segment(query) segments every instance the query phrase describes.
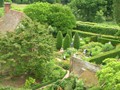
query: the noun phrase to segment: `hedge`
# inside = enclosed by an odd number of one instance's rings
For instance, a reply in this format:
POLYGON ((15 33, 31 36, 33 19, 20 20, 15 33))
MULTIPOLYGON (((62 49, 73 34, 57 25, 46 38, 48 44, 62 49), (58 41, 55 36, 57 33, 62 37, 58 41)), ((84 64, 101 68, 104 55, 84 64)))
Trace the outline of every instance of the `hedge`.
POLYGON ((93 62, 95 62, 97 64, 102 64, 103 60, 107 58, 116 58, 114 57, 119 56, 120 58, 120 49, 115 49, 113 50, 99 54, 99 55, 91 57, 92 58, 88 58, 88 61, 93 62))
POLYGON ((103 37, 99 38, 98 37, 97 41, 103 43, 104 44, 110 42, 113 44, 111 45, 115 45, 120 44, 120 41, 118 40, 111 39, 105 38, 101 38, 103 37))
POLYGON ((110 35, 102 35, 94 33, 82 31, 74 30, 72 31, 73 35, 76 31, 81 37, 101 37, 115 40, 119 40, 120 42, 120 37, 118 37, 110 35))
POLYGON ((75 29, 83 31, 90 32, 98 34, 112 35, 115 35, 118 31, 119 29, 120 31, 120 28, 116 27, 111 27, 108 25, 109 26, 100 25, 96 23, 85 22, 79 21, 76 23, 76 28, 75 29))

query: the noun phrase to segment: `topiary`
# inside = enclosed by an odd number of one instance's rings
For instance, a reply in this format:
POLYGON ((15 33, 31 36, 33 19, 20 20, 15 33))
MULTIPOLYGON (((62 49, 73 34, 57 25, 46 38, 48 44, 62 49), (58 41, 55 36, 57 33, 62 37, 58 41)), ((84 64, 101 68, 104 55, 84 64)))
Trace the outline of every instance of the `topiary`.
POLYGON ((70 47, 70 36, 67 34, 65 37, 63 44, 63 49, 65 50, 70 47))
POLYGON ((57 36, 56 48, 59 50, 61 49, 62 45, 63 36, 61 31, 59 31, 57 35, 57 36))
POLYGON ((72 33, 70 29, 69 31, 68 29, 67 34, 69 34, 70 38, 70 44, 72 41, 72 33))
POLYGON ((78 33, 76 31, 74 38, 74 40, 73 45, 75 49, 79 49, 80 45, 80 41, 78 33))

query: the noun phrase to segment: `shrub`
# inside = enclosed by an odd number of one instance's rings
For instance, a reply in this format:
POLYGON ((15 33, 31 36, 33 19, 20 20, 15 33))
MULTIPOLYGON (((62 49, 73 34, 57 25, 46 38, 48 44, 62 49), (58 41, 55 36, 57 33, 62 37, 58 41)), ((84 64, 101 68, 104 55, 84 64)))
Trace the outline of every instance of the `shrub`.
POLYGON ((106 51, 104 52, 109 51, 114 49, 114 46, 110 43, 105 43, 107 44, 103 45, 102 49, 103 47, 103 51, 106 51))
POLYGON ((110 89, 115 90, 119 90, 120 88, 120 81, 119 83, 120 79, 120 69, 119 71, 120 67, 120 62, 118 61, 116 60, 118 59, 108 58, 110 59, 105 59, 104 62, 105 63, 107 64, 101 67, 103 68, 101 70, 97 72, 98 79, 101 86, 101 90, 112 90, 110 89))
POLYGON ((35 20, 41 23, 46 23, 52 26, 52 27, 56 27, 57 29, 57 31, 62 31, 62 33, 67 33, 67 30, 72 29, 75 25, 75 20, 76 22, 74 15, 72 13, 70 8, 69 7, 58 4, 52 4, 46 3, 38 2, 27 6, 24 10, 25 13, 33 20, 35 20))
POLYGON ((67 34, 64 39, 63 46, 64 51, 65 50, 70 47, 70 36, 67 34))
POLYGON ((80 41, 78 33, 75 33, 73 45, 75 49, 79 49, 80 45, 80 41))
POLYGON ((59 51, 61 49, 62 45, 63 36, 61 31, 59 31, 57 35, 57 40, 56 47, 59 51))
POLYGON ((31 86, 35 84, 35 79, 34 79, 31 77, 30 77, 26 80, 25 85, 24 87, 27 88, 31 89, 29 88, 33 87, 31 86))

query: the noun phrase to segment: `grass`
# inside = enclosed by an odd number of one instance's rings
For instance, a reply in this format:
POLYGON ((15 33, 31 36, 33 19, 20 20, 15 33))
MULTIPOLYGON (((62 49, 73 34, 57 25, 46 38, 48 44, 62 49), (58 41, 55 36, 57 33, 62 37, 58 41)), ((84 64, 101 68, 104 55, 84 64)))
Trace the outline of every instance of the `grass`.
POLYGON ((4 8, 2 6, 0 9, 0 16, 1 18, 4 14, 4 8))
POLYGON ((17 4, 13 3, 11 7, 13 7, 10 9, 14 10, 21 11, 23 12, 24 8, 28 5, 26 4, 17 4))

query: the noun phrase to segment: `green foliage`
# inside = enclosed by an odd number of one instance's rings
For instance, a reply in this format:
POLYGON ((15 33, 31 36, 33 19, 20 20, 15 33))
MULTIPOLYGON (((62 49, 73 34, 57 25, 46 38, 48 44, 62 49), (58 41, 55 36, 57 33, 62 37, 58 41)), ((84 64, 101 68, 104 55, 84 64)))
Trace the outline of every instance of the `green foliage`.
POLYGON ((11 32, 6 35, 2 38, 0 38, 0 44, 1 48, 0 50, 3 52, 0 52, 0 62, 2 70, 7 72, 9 75, 16 76, 25 75, 27 74, 28 76, 32 75, 41 80, 46 76, 44 75, 49 75, 47 74, 49 73, 45 72, 48 68, 45 67, 48 61, 49 62, 51 60, 52 56, 52 54, 54 46, 54 40, 52 36, 50 35, 49 34, 47 28, 44 28, 46 27, 42 25, 34 22, 27 18, 23 20, 22 20, 18 27, 20 27, 15 31, 17 32, 11 32))
POLYGON ((70 76, 70 77, 60 81, 58 81, 53 85, 50 87, 52 88, 47 90, 84 90, 83 86, 84 87, 83 81, 82 83, 82 80, 80 80, 76 77, 74 76, 70 76))
POLYGON ((67 70, 69 70, 70 66, 70 65, 69 61, 61 61, 63 62, 58 62, 58 65, 64 69, 67 70))
POLYGON ((84 90, 84 84, 82 80, 77 80, 76 84, 76 88, 73 90, 84 90))
POLYGON ((25 85, 24 87, 27 88, 31 88, 34 83, 35 85, 35 79, 34 79, 31 77, 30 77, 26 80, 25 85))
POLYGON ((77 52, 78 51, 74 48, 67 48, 64 52, 62 56, 66 56, 66 58, 70 58, 73 54, 77 52))
POLYGON ((73 45, 75 49, 79 49, 80 45, 80 39, 78 33, 75 33, 73 45))
POLYGON ((112 45, 116 45, 120 43, 120 40, 119 39, 117 40, 106 38, 101 38, 103 37, 99 38, 98 37, 98 42, 100 42, 104 44, 110 42, 111 42, 112 45))
POLYGON ((77 20, 88 21, 94 21, 95 19, 95 18, 97 11, 103 10, 101 11, 105 12, 106 10, 106 6, 107 2, 104 0, 72 0, 70 4, 69 5, 73 11, 73 12, 75 15, 77 19, 77 20))
POLYGON ((109 58, 115 58, 116 56, 120 57, 120 49, 116 49, 106 52, 100 54, 96 56, 94 56, 88 59, 90 62, 95 62, 97 64, 102 64, 104 59, 109 58))
POLYGON ((0 7, 3 7, 4 1, 5 0, 0 0, 0 7))
POLYGON ((112 26, 114 27, 112 27, 108 25, 100 25, 96 23, 86 22, 84 22, 78 21, 76 25, 76 29, 82 31, 90 32, 98 34, 112 35, 115 35, 119 30, 120 32, 120 28, 116 27, 112 26))
POLYGON ((119 8, 120 4, 120 0, 113 0, 114 2, 114 6, 113 4, 114 8, 114 16, 116 21, 119 26, 120 26, 120 17, 119 19, 120 15, 120 9, 119 8))
POLYGON ((4 13, 4 9, 2 8, 0 8, 0 17, 2 17, 4 13))
POLYGON ((67 34, 64 39, 63 44, 63 49, 65 50, 70 47, 70 36, 67 34))
POLYGON ((59 50, 61 49, 62 45, 63 36, 61 31, 59 31, 57 35, 57 36, 56 48, 59 50))
POLYGON ((104 14, 102 10, 98 11, 97 10, 95 18, 95 22, 100 23, 104 22, 105 21, 105 17, 103 16, 104 14))
POLYGON ((67 33, 70 37, 70 42, 72 42, 72 34, 71 30, 68 30, 67 33))
POLYGON ((105 43, 105 45, 103 45, 103 51, 106 51, 104 52, 109 51, 114 49, 114 46, 110 43, 105 43))
MULTIPOLYGON (((120 38, 112 35, 102 35, 95 33, 88 32, 84 31, 76 30, 71 31, 73 32, 73 34, 77 32, 80 36, 85 38, 86 37, 92 37, 90 38, 94 41, 96 41, 96 39, 94 40, 91 38, 97 38, 98 40, 99 37, 109 39, 115 40, 119 40, 120 38)), ((120 31, 120 30, 119 29, 119 31, 120 31)))
POLYGON ((102 90, 112 90, 110 89, 115 90, 119 90, 120 88, 120 62, 115 59, 111 58, 112 59, 108 58, 110 59, 106 59, 105 58, 104 63, 106 63, 106 65, 104 65, 100 71, 99 70, 97 74, 101 87, 102 90))
POLYGON ((12 1, 10 0, 4 0, 4 2, 8 2, 12 3, 12 1))
POLYGON ((92 55, 93 56, 94 56, 101 53, 102 51, 102 49, 103 45, 101 43, 97 42, 91 42, 87 44, 86 44, 81 47, 82 50, 86 49, 87 51, 86 55, 89 55, 91 51, 92 55))
POLYGON ((59 79, 63 78, 63 76, 64 76, 66 72, 60 67, 55 65, 53 62, 48 62, 50 63, 46 64, 47 69, 48 68, 45 72, 49 75, 45 75, 44 79, 43 80, 44 84, 46 82, 55 81, 59 79))
POLYGON ((68 31, 66 30, 72 29, 75 25, 75 18, 71 11, 71 9, 69 7, 61 5, 62 4, 53 4, 38 2, 40 3, 35 3, 27 6, 24 10, 24 11, 31 19, 41 23, 46 23, 52 26, 52 27, 56 27, 57 28, 57 32, 60 31, 62 31, 62 33, 66 33, 68 31))

